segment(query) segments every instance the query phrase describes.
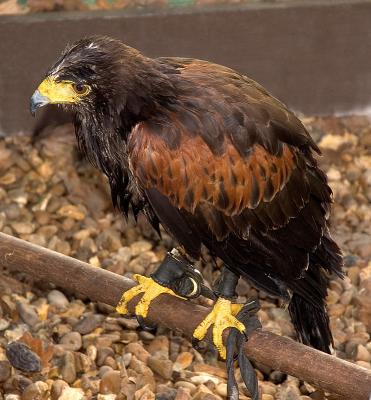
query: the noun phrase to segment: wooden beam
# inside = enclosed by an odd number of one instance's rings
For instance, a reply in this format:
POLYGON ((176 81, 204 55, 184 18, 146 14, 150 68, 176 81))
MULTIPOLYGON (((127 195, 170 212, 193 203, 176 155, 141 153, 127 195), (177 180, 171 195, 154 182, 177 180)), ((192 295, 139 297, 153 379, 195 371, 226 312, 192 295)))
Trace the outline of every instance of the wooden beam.
MULTIPOLYGON (((321 352, 291 340, 263 330, 257 330, 251 336, 245 346, 246 355, 251 359, 313 384, 326 391, 341 395, 346 399, 359 400, 368 400, 371 393, 371 372, 364 368, 321 352)), ((0 266, 15 271, 21 271, 31 275, 34 279, 51 282, 60 287, 88 297, 93 301, 99 301, 113 306, 117 304, 123 292, 134 286, 134 281, 99 268, 93 267, 88 264, 8 235, 0 233, 0 266)), ((165 295, 158 298, 154 301, 148 317, 151 322, 164 325, 173 330, 181 332, 190 338, 195 328, 210 310, 206 308, 181 299, 165 295)), ((135 299, 130 305, 129 310, 133 312, 135 304, 135 299)))

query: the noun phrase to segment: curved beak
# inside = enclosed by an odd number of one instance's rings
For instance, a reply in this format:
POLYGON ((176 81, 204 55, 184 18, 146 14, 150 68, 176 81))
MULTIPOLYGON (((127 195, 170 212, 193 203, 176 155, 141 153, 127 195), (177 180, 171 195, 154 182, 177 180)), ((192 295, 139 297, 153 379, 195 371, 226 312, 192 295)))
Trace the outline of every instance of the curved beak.
POLYGON ((30 111, 33 117, 34 115, 35 117, 36 111, 37 109, 41 107, 50 103, 50 99, 47 97, 41 94, 39 90, 36 90, 32 96, 30 102, 30 111))

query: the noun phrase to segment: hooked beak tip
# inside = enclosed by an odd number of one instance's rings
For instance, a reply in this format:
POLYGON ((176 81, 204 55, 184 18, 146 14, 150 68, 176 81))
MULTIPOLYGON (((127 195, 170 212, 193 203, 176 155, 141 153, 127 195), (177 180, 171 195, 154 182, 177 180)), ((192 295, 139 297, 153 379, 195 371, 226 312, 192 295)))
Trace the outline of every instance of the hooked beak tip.
POLYGON ((50 102, 49 98, 41 94, 39 90, 36 90, 32 96, 30 102, 30 111, 32 116, 34 117, 36 113, 36 110, 41 107, 50 103, 50 102))

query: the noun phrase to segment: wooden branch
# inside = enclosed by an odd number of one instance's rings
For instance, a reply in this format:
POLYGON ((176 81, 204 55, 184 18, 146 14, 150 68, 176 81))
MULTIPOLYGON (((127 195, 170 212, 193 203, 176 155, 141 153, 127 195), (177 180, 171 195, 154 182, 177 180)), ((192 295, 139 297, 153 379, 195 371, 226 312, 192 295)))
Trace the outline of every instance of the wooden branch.
MULTIPOLYGON (((313 349, 291 340, 263 330, 258 330, 252 334, 245 346, 245 351, 249 358, 275 369, 311 383, 326 391, 341 395, 346 399, 359 400, 368 400, 371 392, 371 372, 364 368, 313 349)), ((9 269, 24 272, 39 280, 51 282, 62 288, 87 296, 93 301, 98 301, 115 306, 121 297, 122 293, 134 285, 133 281, 105 270, 93 267, 88 264, 2 233, 0 233, 0 265, 9 269)), ((182 332, 190 338, 195 328, 207 314, 208 309, 174 297, 164 295, 155 300, 149 314, 149 320, 154 323, 162 324, 173 330, 182 332)), ((130 305, 130 311, 134 310, 135 300, 130 305)))

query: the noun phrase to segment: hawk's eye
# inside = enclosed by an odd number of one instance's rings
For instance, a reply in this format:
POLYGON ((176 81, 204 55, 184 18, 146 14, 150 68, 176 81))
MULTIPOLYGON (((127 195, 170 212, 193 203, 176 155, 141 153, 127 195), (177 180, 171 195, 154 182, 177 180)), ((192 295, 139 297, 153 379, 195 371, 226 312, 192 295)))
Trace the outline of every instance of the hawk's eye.
POLYGON ((86 85, 79 83, 75 83, 74 85, 73 83, 73 88, 76 93, 80 95, 87 94, 89 90, 89 87, 86 85))

